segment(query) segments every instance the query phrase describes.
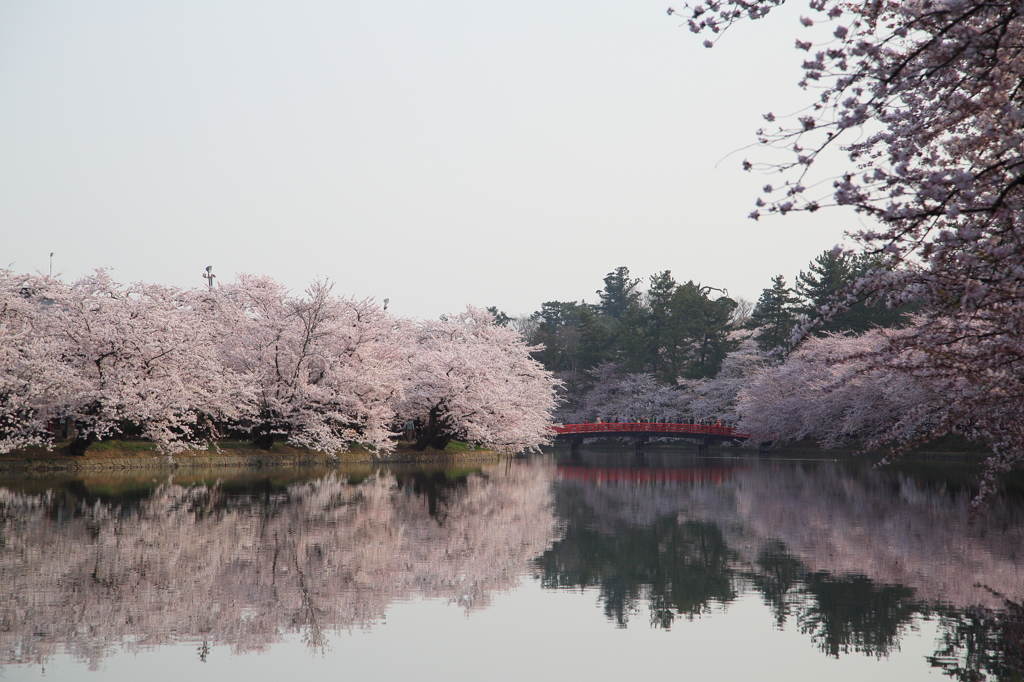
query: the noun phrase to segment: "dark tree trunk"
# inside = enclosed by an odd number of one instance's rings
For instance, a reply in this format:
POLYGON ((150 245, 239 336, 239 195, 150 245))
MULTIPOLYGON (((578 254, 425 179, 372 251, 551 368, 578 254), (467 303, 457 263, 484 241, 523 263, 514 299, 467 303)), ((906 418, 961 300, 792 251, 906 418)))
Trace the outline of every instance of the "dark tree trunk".
POLYGON ((444 450, 451 441, 451 437, 448 435, 438 435, 430 441, 429 446, 435 449, 440 450, 444 450))
POLYGON ((267 450, 269 451, 272 447, 274 442, 274 434, 266 431, 260 431, 255 433, 252 442, 254 446, 260 449, 267 450))
POLYGON ((89 446, 98 441, 98 439, 94 433, 90 432, 86 436, 82 437, 81 435, 72 440, 67 447, 67 451, 71 456, 78 457, 84 456, 89 446))
POLYGON ((276 436, 281 434, 280 430, 276 430, 274 424, 275 421, 272 415, 261 415, 266 421, 261 422, 251 431, 252 435, 252 443, 257 448, 269 451, 273 446, 276 436))
POLYGON ((423 451, 428 447, 443 450, 451 440, 451 436, 447 431, 445 422, 438 418, 439 408, 435 407, 430 410, 427 424, 424 427, 422 435, 413 445, 412 449, 418 451, 423 451))

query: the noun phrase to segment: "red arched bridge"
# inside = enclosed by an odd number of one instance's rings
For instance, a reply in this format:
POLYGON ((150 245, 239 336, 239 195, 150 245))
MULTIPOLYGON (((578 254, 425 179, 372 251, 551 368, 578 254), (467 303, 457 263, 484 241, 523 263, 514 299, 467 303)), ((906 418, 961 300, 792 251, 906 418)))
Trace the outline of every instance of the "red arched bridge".
POLYGON ((739 442, 749 439, 751 435, 738 432, 736 427, 704 424, 645 422, 599 422, 595 423, 571 424, 552 426, 556 439, 568 439, 573 447, 578 447, 585 438, 616 437, 624 437, 636 439, 637 445, 642 447, 650 438, 680 438, 698 441, 702 445, 710 445, 724 441, 739 442))

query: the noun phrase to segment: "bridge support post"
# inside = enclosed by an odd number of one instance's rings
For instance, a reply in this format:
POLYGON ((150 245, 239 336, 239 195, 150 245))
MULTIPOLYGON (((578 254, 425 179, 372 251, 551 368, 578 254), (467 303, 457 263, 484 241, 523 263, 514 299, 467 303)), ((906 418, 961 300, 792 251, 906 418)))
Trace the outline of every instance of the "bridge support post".
POLYGON ((570 450, 571 454, 575 455, 579 455, 579 450, 583 443, 583 438, 579 436, 573 436, 570 441, 570 450))

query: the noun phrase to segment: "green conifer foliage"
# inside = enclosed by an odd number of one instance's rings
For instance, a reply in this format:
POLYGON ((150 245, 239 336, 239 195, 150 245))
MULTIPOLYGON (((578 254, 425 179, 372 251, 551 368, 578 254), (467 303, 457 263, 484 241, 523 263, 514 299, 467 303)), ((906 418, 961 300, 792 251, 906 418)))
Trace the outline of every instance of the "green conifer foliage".
MULTIPOLYGON (((807 317, 816 317, 821 309, 831 303, 841 302, 845 294, 844 289, 871 271, 888 268, 883 258, 875 255, 852 256, 832 251, 825 251, 810 263, 807 271, 803 271, 797 276, 795 289, 804 302, 796 311, 807 317)), ((903 324, 911 311, 908 307, 888 308, 882 303, 869 305, 870 301, 861 299, 835 315, 815 332, 819 335, 830 332, 850 332, 859 334, 875 327, 893 327, 903 324)))
POLYGON ((797 321, 796 307, 799 300, 786 284, 784 276, 780 274, 772 279, 773 287, 764 289, 751 315, 751 325, 761 328, 755 340, 760 351, 768 351, 786 344, 797 321))
POLYGON ((628 267, 623 266, 615 269, 604 278, 605 285, 603 289, 596 292, 600 299, 600 308, 602 313, 616 320, 620 320, 630 307, 640 302, 640 292, 637 288, 640 282, 640 278, 631 279, 628 267))

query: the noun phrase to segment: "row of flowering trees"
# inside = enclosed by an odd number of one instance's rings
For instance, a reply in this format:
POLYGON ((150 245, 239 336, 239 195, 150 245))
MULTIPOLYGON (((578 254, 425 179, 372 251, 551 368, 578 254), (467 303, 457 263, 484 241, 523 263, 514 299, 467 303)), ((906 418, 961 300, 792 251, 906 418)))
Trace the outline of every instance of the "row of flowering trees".
MULTIPOLYGON (((872 361, 872 354, 892 339, 913 333, 913 327, 896 329, 877 328, 860 335, 829 334, 805 339, 783 362, 765 362, 748 376, 737 397, 737 409, 742 415, 742 427, 760 440, 791 441, 813 438, 825 447, 837 447, 852 439, 859 439, 869 450, 891 444, 913 444, 927 439, 940 425, 947 431, 955 429, 972 436, 968 423, 946 422, 950 413, 947 397, 955 394, 953 380, 939 375, 916 375, 895 363, 890 367, 880 367, 872 361)), ((914 362, 912 357, 902 359, 904 365, 914 362)))
POLYGON ((336 454, 355 441, 383 453, 393 448, 394 429, 400 421, 419 419, 428 426, 416 447, 443 446, 453 436, 505 451, 534 448, 547 440, 556 382, 530 355, 531 349, 514 330, 494 325, 488 312, 474 308, 430 322, 390 316, 373 301, 335 297, 329 284, 317 281, 298 297, 270 278, 242 275, 235 283, 210 290, 186 290, 150 284, 119 285, 103 270, 70 284, 54 278, 0 271, 0 451, 53 443, 52 425, 59 420, 75 427, 69 451, 80 455, 94 442, 134 431, 169 451, 201 446, 227 433, 243 433, 265 449, 278 439, 336 454))

